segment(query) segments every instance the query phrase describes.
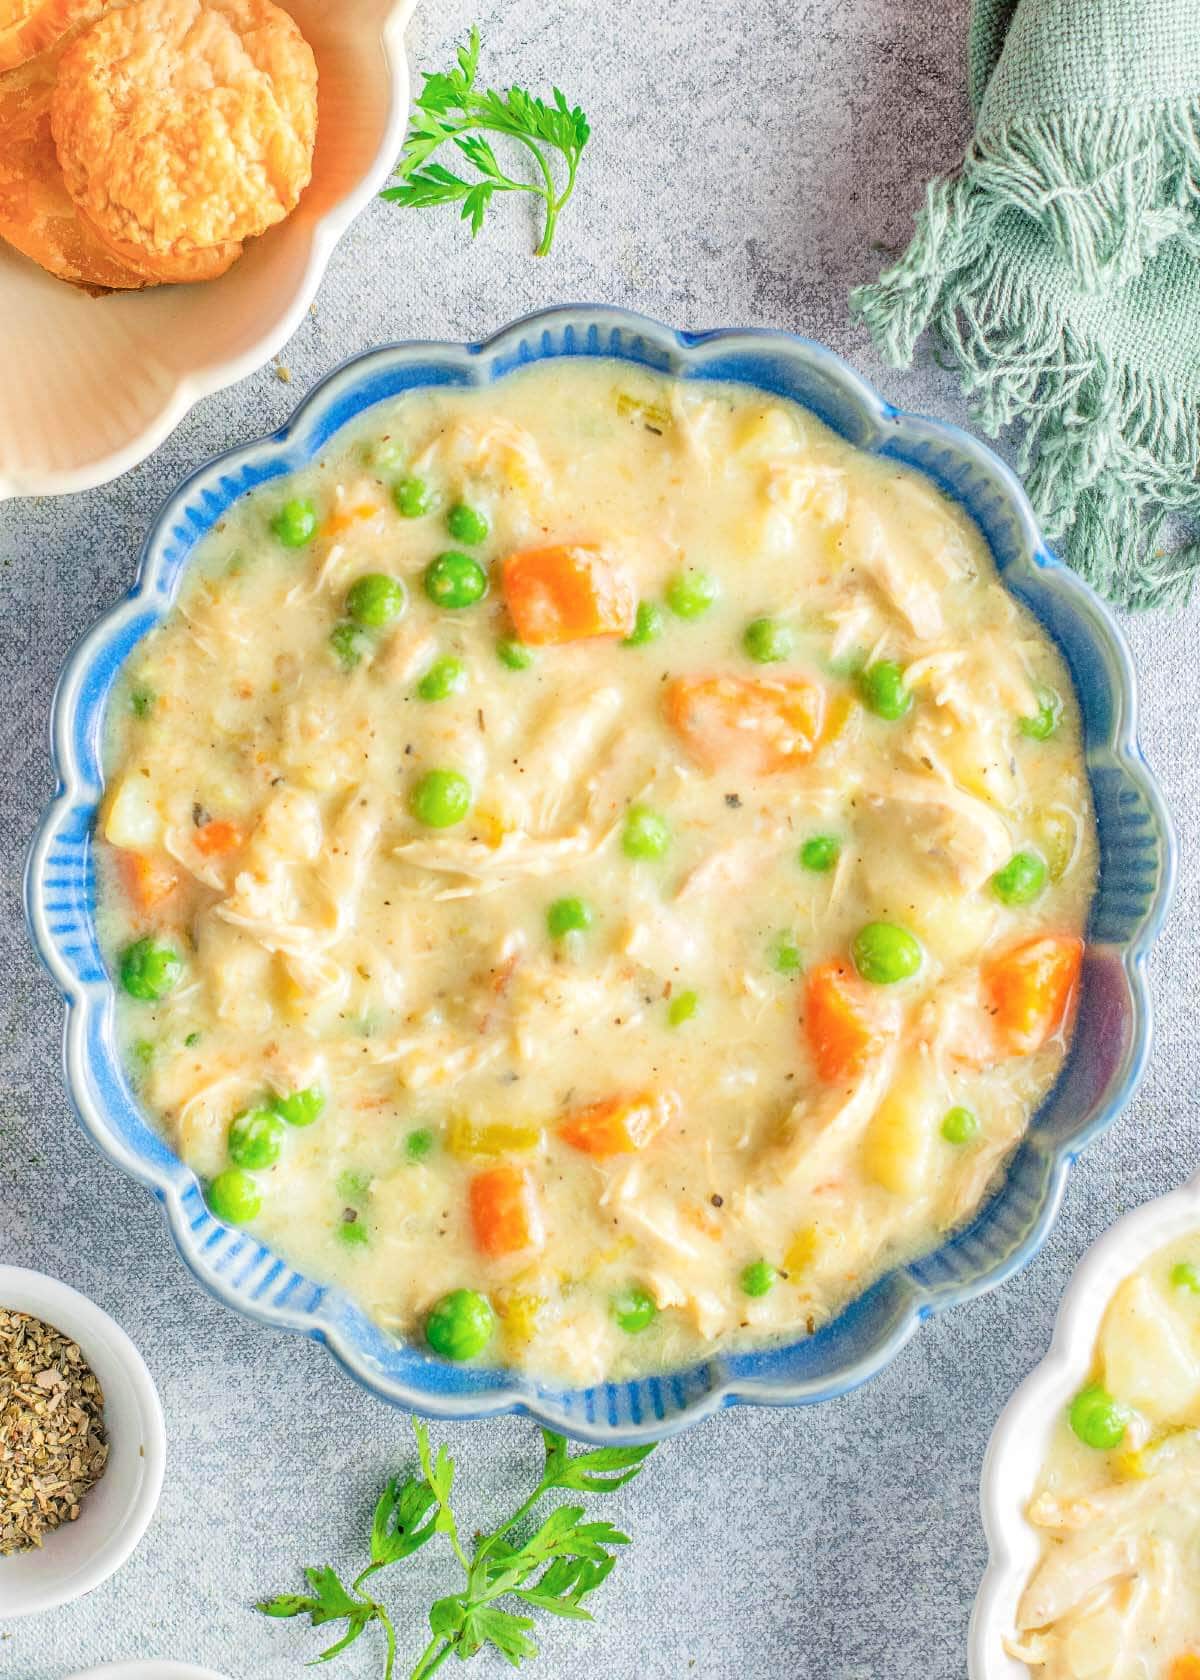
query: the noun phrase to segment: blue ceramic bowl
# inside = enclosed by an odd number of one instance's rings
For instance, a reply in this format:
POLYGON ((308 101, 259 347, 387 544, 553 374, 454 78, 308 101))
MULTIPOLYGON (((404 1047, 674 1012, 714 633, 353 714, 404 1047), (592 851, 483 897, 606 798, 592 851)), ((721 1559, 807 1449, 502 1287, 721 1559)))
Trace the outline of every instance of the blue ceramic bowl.
POLYGON ((1048 553, 1017 479, 989 449, 956 428, 895 410, 834 354, 810 341, 767 331, 677 332, 635 314, 577 306, 534 315, 479 345, 405 344, 375 350, 345 364, 315 389, 282 432, 219 457, 186 480, 165 505, 146 541, 134 589, 77 646, 58 684, 51 720, 59 787, 35 838, 27 869, 27 914, 34 943, 67 1001, 64 1070, 81 1122, 106 1154, 158 1196, 180 1253, 200 1281, 223 1302, 269 1325, 321 1339, 349 1372, 384 1400, 432 1415, 459 1418, 519 1410, 582 1439, 624 1443, 661 1437, 735 1402, 798 1405, 839 1396, 881 1370, 929 1315, 1001 1283, 1035 1254, 1056 1214, 1071 1162, 1129 1100, 1147 1059, 1151 1027, 1144 963, 1168 902, 1176 852, 1170 820, 1137 745, 1135 678, 1125 640, 1095 594, 1048 553), (854 445, 919 469, 964 506, 983 532, 1006 585, 1031 609, 1062 649, 1080 697, 1102 856, 1077 1031, 1069 1060, 1013 1160, 1002 1185, 969 1225, 938 1250, 882 1278, 817 1335, 790 1346, 727 1354, 660 1376, 564 1392, 512 1371, 449 1367, 383 1333, 340 1292, 309 1280, 246 1233, 225 1227, 207 1210, 194 1173, 176 1158, 142 1112, 117 1058, 114 1031, 114 989, 97 941, 92 837, 102 790, 101 743, 106 702, 123 663, 141 638, 167 613, 196 544, 237 498, 261 483, 304 466, 351 419, 407 390, 434 385, 483 387, 532 362, 569 357, 612 357, 690 379, 730 380, 794 399, 854 445))

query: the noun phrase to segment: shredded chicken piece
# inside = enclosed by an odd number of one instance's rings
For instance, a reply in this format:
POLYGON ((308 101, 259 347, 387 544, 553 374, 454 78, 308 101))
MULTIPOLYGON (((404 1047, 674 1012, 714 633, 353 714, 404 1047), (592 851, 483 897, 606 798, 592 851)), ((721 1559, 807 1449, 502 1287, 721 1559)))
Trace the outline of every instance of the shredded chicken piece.
POLYGON ((761 840, 743 839, 714 850, 686 875, 674 894, 676 903, 685 903, 698 897, 706 897, 745 885, 753 876, 768 849, 761 840))
POLYGON ((217 892, 224 890, 224 873, 221 863, 216 859, 202 857, 195 848, 193 828, 173 824, 165 829, 163 837, 163 847, 180 866, 197 881, 217 892))
MULTIPOLYGON (((583 790, 589 775, 589 759, 592 770, 612 731, 622 707, 621 689, 612 686, 596 689, 581 700, 556 703, 538 727, 524 756, 537 767, 536 791, 531 798, 522 785, 518 791, 528 813, 525 826, 540 834, 563 819, 568 799, 583 790)), ((509 777, 510 788, 519 779, 509 777)))
POLYGON ((289 588, 284 597, 284 605, 295 606, 312 599, 344 581, 344 563, 348 553, 347 545, 341 542, 332 542, 322 556, 318 567, 308 580, 300 579, 289 588))
POLYGON ((979 889, 1012 854, 1012 842, 1007 824, 994 810, 953 783, 936 776, 920 776, 895 769, 875 784, 872 802, 897 804, 922 815, 927 821, 929 849, 944 858, 967 893, 979 889))
POLYGON ((856 1148, 891 1079, 898 1053, 893 1033, 888 1035, 890 1040, 850 1089, 815 1090, 795 1104, 783 1125, 778 1141, 762 1152, 747 1186, 748 1196, 773 1187, 786 1187, 790 1193, 815 1184, 825 1177, 856 1148))
POLYGON ((462 877, 468 886, 434 894, 437 898, 470 896, 471 892, 498 890, 522 878, 541 877, 558 872, 565 864, 593 855, 614 832, 611 828, 600 835, 586 826, 555 837, 535 838, 520 830, 507 833, 496 848, 482 842, 448 839, 411 841, 394 848, 393 855, 413 867, 437 875, 462 877))
POLYGON ((871 582, 919 641, 930 641, 944 633, 945 625, 940 602, 938 584, 920 563, 910 544, 901 553, 893 532, 886 532, 879 516, 863 502, 854 502, 848 509, 838 543, 844 562, 871 582))
POLYGON ((464 417, 438 433, 414 460, 412 470, 420 474, 439 462, 457 476, 465 475, 500 489, 514 487, 529 494, 547 482, 548 472, 543 455, 532 435, 517 423, 496 415, 484 418, 464 417))
POLYGON ((1074 1680, 1081 1674, 1112 1680, 1141 1673, 1140 1653, 1153 1649, 1181 1593, 1193 1591, 1179 1548, 1192 1545, 1200 1520, 1200 1432, 1190 1431, 1167 1439, 1151 1453, 1151 1473, 1138 1480, 1112 1484, 1071 1498, 1043 1492, 1029 1506, 1030 1519, 1054 1534, 1020 1599, 1011 1651, 1044 1671, 1044 1680, 1074 1680))

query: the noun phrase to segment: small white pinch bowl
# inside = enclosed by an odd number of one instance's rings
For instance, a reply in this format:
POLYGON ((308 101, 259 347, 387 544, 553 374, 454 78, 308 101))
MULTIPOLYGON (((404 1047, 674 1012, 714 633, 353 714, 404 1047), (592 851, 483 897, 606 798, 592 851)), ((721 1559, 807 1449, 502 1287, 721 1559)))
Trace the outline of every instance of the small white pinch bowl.
POLYGON ((50 1324, 75 1341, 102 1386, 109 1455, 104 1473, 81 1503, 79 1518, 47 1535, 42 1546, 0 1558, 0 1622, 53 1609, 83 1596, 111 1576, 127 1559, 143 1537, 158 1504, 164 1473, 166 1438, 160 1401, 148 1370, 130 1339, 104 1311, 77 1291, 49 1276, 14 1266, 0 1265, 0 1307, 23 1312, 50 1324))
POLYGON ((68 1680, 226 1680, 225 1676, 190 1664, 150 1659, 108 1663, 73 1676, 68 1680))
POLYGON ((334 247, 355 217, 387 182, 399 156, 409 111, 409 77, 402 35, 416 0, 282 0, 313 47, 318 67, 318 129, 313 178, 292 215, 257 239, 228 273, 213 282, 94 297, 50 276, 0 240, 0 497, 70 493, 109 482, 147 457, 200 399, 225 388, 262 367, 296 331, 317 292, 334 247))
POLYGON ((1119 1283, 1158 1250, 1192 1231, 1200 1231, 1200 1178, 1198 1174, 1177 1190, 1137 1208, 1118 1221, 1085 1252, 1060 1303, 1050 1350, 1005 1406, 989 1440, 981 1477, 981 1510, 990 1559, 975 1600, 968 1637, 970 1680, 1032 1680, 1029 1666, 1007 1655, 1003 1641, 1014 1633, 1019 1598, 1041 1555, 1041 1537, 1025 1513, 1050 1445, 1054 1425, 1090 1373, 1103 1314, 1119 1283))

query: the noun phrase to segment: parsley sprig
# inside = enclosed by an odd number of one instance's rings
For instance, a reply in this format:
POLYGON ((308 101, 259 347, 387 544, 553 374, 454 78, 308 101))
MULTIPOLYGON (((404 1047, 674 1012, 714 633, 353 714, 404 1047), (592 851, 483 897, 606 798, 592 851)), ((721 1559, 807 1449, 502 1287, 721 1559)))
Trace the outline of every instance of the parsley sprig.
POLYGON ((260 1613, 277 1618, 308 1616, 313 1628, 339 1623, 340 1637, 316 1659, 324 1663, 344 1652, 371 1624, 378 1624, 387 1640, 384 1680, 393 1680, 397 1653, 395 1628, 387 1610, 365 1587, 377 1572, 410 1556, 439 1534, 445 1537, 466 1578, 460 1589, 436 1601, 429 1610, 430 1639, 408 1680, 428 1680, 451 1655, 463 1661, 490 1646, 515 1667, 537 1654, 532 1616, 501 1606, 506 1599, 527 1609, 578 1620, 592 1619, 583 1602, 608 1576, 629 1537, 604 1520, 586 1521, 583 1504, 565 1504, 548 1511, 523 1541, 518 1536, 547 1495, 558 1489, 593 1494, 614 1492, 638 1475, 653 1446, 586 1450, 571 1456, 563 1436, 542 1429, 546 1460, 536 1488, 491 1534, 477 1535, 468 1554, 451 1503, 456 1466, 443 1443, 434 1454, 425 1425, 413 1419, 421 1473, 388 1480, 375 1507, 370 1536, 370 1561, 348 1588, 329 1565, 305 1569, 309 1593, 285 1593, 256 1603, 260 1613))
POLYGON ((535 255, 546 255, 551 247, 559 214, 573 193, 579 161, 590 134, 588 120, 578 105, 572 108, 557 87, 549 103, 519 87, 478 91, 475 85, 480 47, 479 30, 473 26, 466 44, 457 49, 457 70, 427 73, 422 91, 415 101, 410 129, 396 171, 402 184, 383 190, 382 198, 416 208, 460 202, 462 217, 477 236, 494 194, 508 192, 533 193, 545 202, 545 225, 535 255), (536 179, 519 180, 504 172, 486 134, 500 135, 525 148, 536 163, 536 179), (430 158, 445 143, 452 142, 479 178, 466 179, 430 158), (550 162, 555 153, 566 178, 560 186, 550 162))

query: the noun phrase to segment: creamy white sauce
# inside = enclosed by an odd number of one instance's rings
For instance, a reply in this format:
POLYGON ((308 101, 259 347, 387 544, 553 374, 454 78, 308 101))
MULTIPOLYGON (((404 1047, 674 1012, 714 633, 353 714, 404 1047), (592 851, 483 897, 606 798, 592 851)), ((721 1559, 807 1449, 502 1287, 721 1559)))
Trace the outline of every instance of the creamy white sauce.
POLYGON ((1024 1592, 1010 1649, 1041 1680, 1200 1680, 1200 1232, 1160 1250, 1119 1285, 1104 1315, 1087 1392, 1098 1389, 1105 1432, 1082 1436, 1092 1431, 1078 1401, 1057 1423, 1028 1515, 1044 1534, 1042 1557, 1024 1592))
POLYGON ((138 649, 110 717, 102 876, 105 940, 114 957, 148 933, 172 942, 183 963, 178 985, 159 1001, 123 999, 120 1029, 147 1108, 206 1182, 229 1169, 230 1122, 272 1096, 319 1086, 326 1107, 309 1127, 286 1126, 279 1160, 254 1172, 257 1233, 315 1276, 339 1282, 384 1326, 417 1336, 432 1302, 459 1286, 488 1295, 500 1322, 484 1357, 579 1381, 684 1362, 729 1342, 809 1333, 895 1260, 928 1248, 977 1206, 1060 1067, 1070 1029, 1073 987, 1059 972, 1059 1008, 1022 1024, 1005 963, 1018 947, 1075 964, 1095 874, 1095 842, 1076 706, 1053 644, 998 583, 984 543, 965 516, 917 476, 853 450, 796 407, 741 387, 678 383, 603 362, 532 368, 484 392, 420 391, 371 414, 308 472, 245 497, 201 547, 172 614, 138 649), (637 646, 611 634, 538 647, 521 670, 497 657, 513 630, 514 552, 593 544, 620 618, 637 599, 661 610, 662 634, 637 646), (667 1123, 641 1149, 597 1156, 569 1139, 580 1109, 642 1093, 667 1123), (482 1252, 471 1182, 500 1165, 522 1170, 528 1244, 511 1255, 482 1252), (917 940, 918 973, 893 985, 859 979, 848 954, 865 923, 898 923, 917 940), (377 572, 402 580, 408 601, 398 620, 356 639, 343 627, 354 581, 377 572), (430 561, 463 550, 487 568, 488 595, 468 608, 435 606, 422 585, 430 561), (456 825, 432 829, 413 818, 414 790, 433 768, 464 777, 471 809, 456 825), (1002 903, 991 879, 1021 849, 1046 860, 1046 886, 1027 904, 1002 903), (910 710, 891 722, 863 706, 862 667, 898 664, 910 710), (282 546, 269 523, 287 499, 312 500, 320 530, 302 547, 282 546), (633 860, 623 842, 634 806, 666 824, 664 855, 633 860), (820 991, 838 1037, 843 1007, 867 1040, 858 1058, 816 1044, 820 991), (743 648, 747 624, 766 615, 788 644, 782 660, 758 664, 743 648), (649 1329, 623 1330, 610 1301, 635 1284, 658 1306, 649 1329), (673 579, 710 579, 716 599, 692 619, 672 612, 673 579), (561 898, 581 898, 592 914, 588 929, 552 938, 546 913, 561 898), (486 516, 488 537, 475 546, 448 535, 447 512, 461 502, 486 516), (1062 697, 1062 720, 1046 740, 1022 732, 1047 687, 1062 697), (421 699, 421 680, 444 657, 461 663, 461 690, 421 699), (396 511, 393 483, 419 477, 434 504, 421 518, 396 511), (814 837, 835 842, 831 868, 805 868, 801 848, 814 837), (966 1142, 946 1141, 943 1116, 965 1107, 976 1129, 966 1142), (775 1273, 766 1294, 746 1293, 744 1268, 764 1260, 775 1273), (330 638, 362 656, 347 670, 330 638))

